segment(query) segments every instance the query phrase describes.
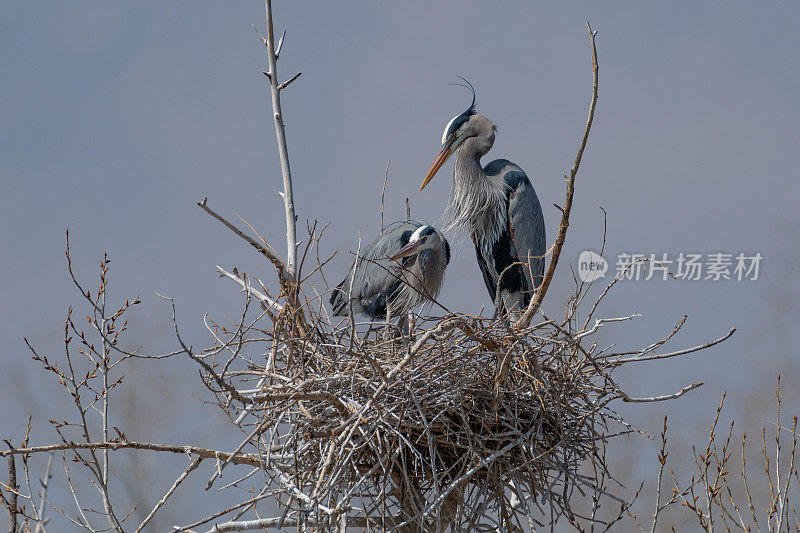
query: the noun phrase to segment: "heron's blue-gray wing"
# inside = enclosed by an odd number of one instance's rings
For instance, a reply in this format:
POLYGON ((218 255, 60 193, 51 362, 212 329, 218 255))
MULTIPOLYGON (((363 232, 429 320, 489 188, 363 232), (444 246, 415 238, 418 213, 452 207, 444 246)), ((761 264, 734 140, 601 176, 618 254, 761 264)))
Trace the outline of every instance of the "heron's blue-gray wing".
POLYGON ((526 263, 530 261, 530 272, 525 268, 525 274, 532 283, 532 287, 538 287, 543 279, 545 262, 546 242, 545 224, 542 209, 537 195, 526 174, 517 166, 515 169, 509 170, 504 174, 504 180, 508 187, 508 215, 511 238, 519 260, 526 263))
POLYGON ((374 317, 384 317, 386 313, 386 302, 391 300, 403 283, 399 280, 400 263, 392 261, 387 258, 394 255, 408 242, 412 232, 423 224, 415 221, 406 221, 392 224, 372 242, 361 248, 358 258, 354 262, 345 278, 332 292, 330 301, 336 316, 346 315, 349 311, 348 304, 351 299, 354 313, 364 312, 374 317), (346 294, 350 291, 352 277, 352 293, 349 299, 346 294))

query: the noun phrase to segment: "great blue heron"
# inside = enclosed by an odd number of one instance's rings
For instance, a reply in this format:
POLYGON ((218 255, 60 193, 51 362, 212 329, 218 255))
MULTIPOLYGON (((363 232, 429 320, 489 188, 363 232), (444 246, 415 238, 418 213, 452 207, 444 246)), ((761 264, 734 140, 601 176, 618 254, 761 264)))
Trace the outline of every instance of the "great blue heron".
POLYGON ((482 168, 480 160, 493 146, 497 126, 475 111, 475 89, 463 77, 472 93, 472 103, 466 111, 454 117, 446 126, 442 140, 442 147, 421 185, 420 190, 424 189, 451 155, 457 151, 452 189, 447 210, 451 227, 458 227, 468 231, 475 245, 477 260, 498 316, 508 311, 521 311, 529 302, 534 288, 538 287, 543 279, 546 242, 543 214, 539 200, 527 176, 519 166, 505 159, 495 159, 482 168))
POLYGON ((393 223, 375 240, 362 248, 345 278, 332 292, 330 300, 335 316, 342 316, 349 313, 352 306, 352 313, 362 313, 373 319, 390 319, 399 316, 402 328, 406 314, 416 305, 426 300, 437 296, 441 287, 446 267, 450 259, 450 248, 446 239, 434 227, 415 221, 406 221, 393 223))

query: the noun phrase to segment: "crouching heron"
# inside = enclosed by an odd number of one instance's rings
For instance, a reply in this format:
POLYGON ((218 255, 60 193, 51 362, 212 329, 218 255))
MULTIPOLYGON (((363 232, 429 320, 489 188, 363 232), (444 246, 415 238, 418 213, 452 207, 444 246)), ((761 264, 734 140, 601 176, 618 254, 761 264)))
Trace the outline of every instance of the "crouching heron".
POLYGON ((351 313, 362 313, 373 319, 390 319, 400 317, 400 328, 404 326, 406 314, 415 306, 438 295, 442 285, 445 270, 450 259, 450 248, 446 239, 434 227, 415 221, 405 221, 392 224, 375 240, 362 248, 345 278, 332 292, 330 300, 335 316, 343 316, 351 313))
POLYGON ((525 172, 517 165, 505 159, 497 159, 481 167, 480 159, 494 146, 496 125, 475 111, 475 91, 471 84, 464 79, 472 93, 472 103, 467 110, 451 119, 444 131, 441 149, 419 189, 424 189, 451 155, 458 151, 455 162, 453 184, 447 211, 451 227, 458 227, 469 233, 475 246, 477 259, 488 291, 494 303, 497 317, 509 311, 523 311, 529 302, 533 291, 543 280, 546 243, 544 220, 540 202, 525 172))

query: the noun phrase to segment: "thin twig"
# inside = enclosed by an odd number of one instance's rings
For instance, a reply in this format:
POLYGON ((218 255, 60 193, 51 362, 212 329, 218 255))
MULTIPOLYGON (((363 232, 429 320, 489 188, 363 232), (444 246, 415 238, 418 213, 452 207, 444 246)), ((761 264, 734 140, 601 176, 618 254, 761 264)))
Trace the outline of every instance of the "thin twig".
POLYGON ((201 202, 197 202, 197 205, 219 221, 238 236, 246 241, 268 259, 275 267, 281 280, 287 275, 285 266, 283 262, 276 254, 244 233, 220 215, 207 206, 207 197, 201 202))
POLYGON ((39 521, 38 521, 35 529, 35 533, 44 533, 44 526, 46 522, 45 516, 46 506, 45 508, 48 486, 49 488, 49 481, 52 477, 51 470, 54 452, 51 452, 48 456, 47 466, 46 464, 45 474, 40 481, 42 487, 42 491, 40 495, 40 506, 38 512, 39 521))
POLYGON ((186 478, 189 474, 199 466, 203 459, 202 457, 196 456, 186 469, 181 474, 167 491, 162 498, 158 501, 150 512, 141 523, 136 530, 136 533, 141 532, 154 516, 159 509, 164 506, 166 502, 169 498, 186 478))
POLYGON ((384 207, 385 193, 389 175, 390 161, 387 162, 381 195, 380 228, 381 234, 383 233, 385 228, 384 221, 384 207))
POLYGON ((643 398, 634 398, 626 395, 621 397, 624 402, 642 403, 651 402, 656 402, 676 399, 690 391, 703 385, 703 382, 697 382, 684 387, 676 393, 666 395, 643 398))
POLYGON ((299 72, 296 74, 286 81, 285 81, 278 86, 278 90, 281 91, 283 90, 296 80, 301 76, 302 72, 299 72))
POLYGON ((216 267, 220 274, 220 277, 226 277, 237 283, 247 294, 256 298, 269 308, 277 312, 281 312, 283 310, 283 306, 265 294, 252 287, 243 277, 227 271, 218 265, 216 267))

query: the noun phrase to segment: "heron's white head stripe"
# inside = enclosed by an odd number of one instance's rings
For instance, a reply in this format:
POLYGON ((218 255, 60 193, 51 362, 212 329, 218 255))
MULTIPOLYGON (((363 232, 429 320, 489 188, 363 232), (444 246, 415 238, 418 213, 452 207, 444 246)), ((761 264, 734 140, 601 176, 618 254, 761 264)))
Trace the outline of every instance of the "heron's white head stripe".
POLYGON ((423 225, 416 229, 409 239, 410 242, 415 242, 419 240, 423 235, 427 235, 435 231, 432 227, 427 225, 423 225))
POLYGON ((462 116, 460 115, 456 115, 449 121, 444 130, 443 136, 442 139, 442 144, 445 144, 446 140, 450 133, 451 127, 456 120, 462 116))
POLYGON ((448 123, 444 131, 442 139, 442 144, 444 145, 450 135, 458 131, 470 118, 474 113, 472 110, 469 110, 452 118, 448 123))

